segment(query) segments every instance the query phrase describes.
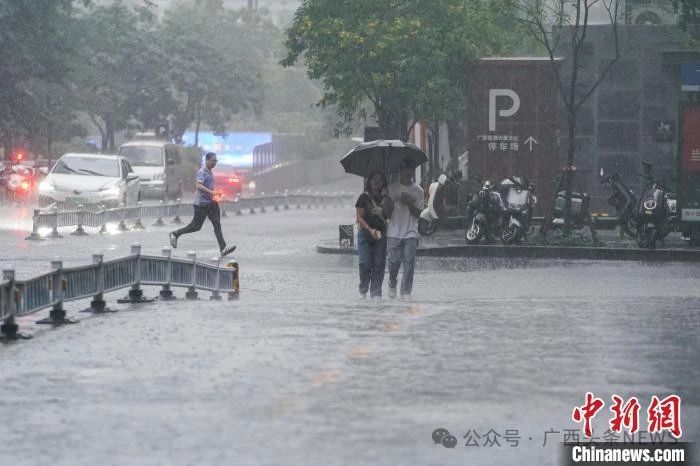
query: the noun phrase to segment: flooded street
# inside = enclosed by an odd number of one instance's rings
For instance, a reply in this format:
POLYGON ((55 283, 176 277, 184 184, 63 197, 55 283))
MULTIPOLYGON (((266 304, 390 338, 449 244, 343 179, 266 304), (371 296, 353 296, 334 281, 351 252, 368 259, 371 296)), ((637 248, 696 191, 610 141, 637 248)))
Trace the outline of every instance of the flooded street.
MULTIPOLYGON (((352 208, 338 209, 276 212, 223 219, 224 232, 241 266, 241 300, 213 302, 201 291, 200 300, 135 306, 115 304, 125 291, 107 296, 108 306, 121 312, 97 316, 78 313, 88 302, 67 303, 68 317, 81 319, 80 324, 54 329, 32 325, 47 312, 20 319, 21 331, 34 334, 34 339, 0 346, 0 367, 3 391, 0 455, 3 464, 178 464, 296 465, 396 464, 556 465, 565 431, 582 427, 571 420, 572 408, 582 405, 588 390, 607 403, 594 422, 594 435, 602 437, 610 417, 611 394, 640 400, 642 430, 646 430, 646 408, 652 396, 679 395, 682 399, 682 423, 685 441, 697 441, 700 424, 700 265, 608 262, 523 261, 419 258, 412 301, 359 299, 356 257, 316 254, 316 243, 337 236, 337 225, 353 223, 352 208), (442 426, 458 439, 454 450, 434 443, 430 434, 442 426)), ((167 241, 167 228, 150 227, 145 232, 75 237, 28 243, 19 232, 0 230, 1 268, 15 267, 19 279, 48 270, 49 261, 58 256, 68 265, 89 262, 91 253, 104 252, 106 259, 128 254, 129 244, 140 241, 144 254, 158 254, 167 241)), ((206 259, 218 250, 209 223, 199 233, 183 237, 176 252, 179 257, 191 250, 206 259)))

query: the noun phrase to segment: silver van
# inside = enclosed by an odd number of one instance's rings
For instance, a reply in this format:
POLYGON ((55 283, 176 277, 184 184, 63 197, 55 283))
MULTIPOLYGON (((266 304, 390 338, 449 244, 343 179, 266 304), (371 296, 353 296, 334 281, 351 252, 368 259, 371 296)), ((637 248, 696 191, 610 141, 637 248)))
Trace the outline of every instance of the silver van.
POLYGON ((182 176, 181 155, 178 146, 167 141, 151 140, 137 140, 124 143, 119 150, 119 154, 129 161, 134 171, 140 177, 141 194, 142 198, 150 197, 167 200, 181 198, 183 181, 182 176))

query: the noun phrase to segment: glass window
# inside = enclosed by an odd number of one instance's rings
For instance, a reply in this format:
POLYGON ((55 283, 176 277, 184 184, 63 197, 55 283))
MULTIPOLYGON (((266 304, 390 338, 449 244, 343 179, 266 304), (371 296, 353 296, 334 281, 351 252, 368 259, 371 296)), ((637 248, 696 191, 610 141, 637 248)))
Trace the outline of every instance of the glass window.
POLYGON ((122 146, 120 149, 119 154, 124 157, 134 166, 163 166, 163 148, 158 146, 122 146))
POLYGON ((59 174, 69 174, 95 176, 116 177, 120 177, 120 167, 117 159, 89 157, 85 156, 69 156, 67 157, 62 157, 53 168, 52 173, 59 174))

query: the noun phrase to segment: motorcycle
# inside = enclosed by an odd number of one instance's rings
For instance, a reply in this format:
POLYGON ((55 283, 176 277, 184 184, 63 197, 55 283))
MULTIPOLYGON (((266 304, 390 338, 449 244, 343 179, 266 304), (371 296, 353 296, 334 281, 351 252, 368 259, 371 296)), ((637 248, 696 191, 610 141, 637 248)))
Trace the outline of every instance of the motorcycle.
POLYGON ((493 190, 490 182, 486 181, 481 190, 474 195, 468 207, 468 217, 469 221, 468 226, 465 232, 465 238, 468 244, 477 244, 484 235, 490 241, 494 235, 501 235, 503 216, 503 202, 499 193, 495 190, 493 190))
POLYGON ((469 189, 473 187, 471 181, 460 182, 462 175, 459 171, 452 177, 442 173, 437 180, 429 185, 427 206, 422 211, 418 220, 418 233, 423 236, 431 236, 438 228, 449 229, 465 228, 466 223, 467 202, 463 199, 471 199, 469 189))
MULTIPOLYGON (((571 201, 571 224, 573 229, 582 229, 583 227, 592 225, 592 221, 590 213, 590 196, 588 193, 572 192, 571 201)), ((566 198, 564 191, 559 191, 557 195, 552 213, 552 225, 555 229, 563 227, 565 222, 564 215, 564 210, 566 198)))
POLYGON ((637 198, 632 190, 628 189, 622 181, 619 173, 615 172, 601 179, 601 185, 610 187, 612 191, 607 203, 616 209, 616 213, 617 223, 620 230, 620 238, 626 234, 632 238, 636 238, 637 232, 637 228, 635 210, 638 204, 637 198))
POLYGON ((677 216, 675 211, 676 203, 675 199, 671 198, 672 194, 671 190, 662 184, 654 182, 651 187, 647 188, 642 194, 638 208, 636 221, 638 226, 637 233, 637 243, 640 248, 654 249, 657 241, 663 240, 675 227, 674 223, 677 216))
POLYGON ((518 243, 527 238, 527 234, 530 228, 533 211, 538 199, 534 195, 534 186, 521 177, 508 177, 500 183, 501 190, 505 199, 504 205, 505 215, 501 237, 502 243, 506 245, 509 244, 518 243))
POLYGON ((33 180, 33 176, 29 168, 19 165, 14 165, 6 179, 6 198, 8 201, 25 204, 30 202, 33 192, 33 188, 34 184, 33 180))

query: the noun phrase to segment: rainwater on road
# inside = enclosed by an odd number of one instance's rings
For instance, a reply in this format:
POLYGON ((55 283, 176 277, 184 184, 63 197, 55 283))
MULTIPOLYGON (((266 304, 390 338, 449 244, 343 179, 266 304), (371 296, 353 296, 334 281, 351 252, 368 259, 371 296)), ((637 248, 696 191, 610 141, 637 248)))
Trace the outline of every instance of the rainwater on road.
MULTIPOLYGON (((700 428, 700 265, 627 262, 583 262, 429 258, 419 259, 412 300, 360 300, 356 257, 316 254, 317 242, 338 236, 338 225, 353 223, 353 208, 284 211, 224 218, 224 236, 239 247, 234 254, 241 266, 241 295, 239 301, 210 301, 203 291, 199 300, 141 305, 116 305, 125 290, 108 296, 108 306, 120 312, 96 316, 79 313, 88 302, 67 303, 68 316, 82 322, 54 329, 32 324, 47 311, 20 319, 21 329, 35 338, 0 346, 0 464, 35 465, 454 465, 557 465, 565 432, 582 427, 571 420, 572 409, 583 404, 588 390, 607 403, 594 422, 595 436, 606 431, 612 394, 640 399, 642 430, 646 430, 646 408, 652 396, 680 395, 684 440, 698 441, 700 428), (442 426, 458 439, 454 449, 434 443, 430 434, 442 426)), ((158 254, 167 243, 167 227, 149 227, 147 231, 77 237, 31 242, 6 219, 0 235, 0 267, 16 269, 19 279, 48 271, 50 260, 63 259, 65 266, 88 263, 93 253, 104 253, 106 259, 126 255, 132 242, 141 242, 144 254, 158 254)), ((208 222, 201 232, 182 237, 176 254, 183 257, 190 249, 206 260, 216 254, 216 241, 208 222)))

